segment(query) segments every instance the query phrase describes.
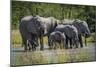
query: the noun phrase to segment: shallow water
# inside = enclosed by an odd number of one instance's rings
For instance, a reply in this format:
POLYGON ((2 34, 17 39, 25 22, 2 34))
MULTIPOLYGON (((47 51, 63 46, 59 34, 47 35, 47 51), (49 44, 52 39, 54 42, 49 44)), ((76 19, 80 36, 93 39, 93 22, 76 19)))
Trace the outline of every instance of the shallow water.
POLYGON ((11 47, 11 65, 25 65, 30 64, 28 65, 33 64, 33 65, 36 64, 46 64, 50 63, 48 64, 53 63, 60 63, 69 62, 73 62, 88 61, 95 61, 96 57, 95 53, 96 55, 96 50, 95 45, 96 47, 95 43, 88 43, 88 45, 83 47, 84 48, 80 48, 74 49, 76 48, 70 49, 65 49, 67 50, 63 49, 49 50, 48 51, 48 46, 46 45, 44 45, 44 50, 42 51, 41 52, 38 46, 37 49, 37 50, 33 52, 33 51, 24 52, 24 48, 20 47, 11 47), (21 62, 25 62, 23 63, 17 62, 21 60, 20 59, 19 60, 20 56, 22 59, 24 56, 24 60, 21 62), (28 61, 29 59, 29 61, 26 62, 25 59, 26 57, 28 61), (36 57, 34 58, 32 60, 32 57, 36 57), (35 58, 36 61, 34 61, 35 58), (44 61, 41 61, 42 60, 44 61))

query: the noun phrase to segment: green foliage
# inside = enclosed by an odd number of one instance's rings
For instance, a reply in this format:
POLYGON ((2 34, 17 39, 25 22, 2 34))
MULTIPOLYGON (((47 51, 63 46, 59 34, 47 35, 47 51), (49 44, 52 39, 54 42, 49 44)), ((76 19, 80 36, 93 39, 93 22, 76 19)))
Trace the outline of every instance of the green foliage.
POLYGON ((81 19, 87 21, 87 22, 89 25, 90 30, 93 32, 95 32, 96 14, 95 16, 96 12, 96 7, 94 6, 77 5, 63 4, 51 3, 47 3, 33 2, 19 1, 12 1, 12 7, 11 11, 12 9, 12 14, 11 19, 12 19, 11 23, 12 25, 12 29, 18 29, 20 20, 23 16, 30 15, 34 15, 32 16, 39 15, 45 17, 53 16, 54 17, 58 19, 65 19, 63 18, 72 19, 76 19, 74 18, 81 19))

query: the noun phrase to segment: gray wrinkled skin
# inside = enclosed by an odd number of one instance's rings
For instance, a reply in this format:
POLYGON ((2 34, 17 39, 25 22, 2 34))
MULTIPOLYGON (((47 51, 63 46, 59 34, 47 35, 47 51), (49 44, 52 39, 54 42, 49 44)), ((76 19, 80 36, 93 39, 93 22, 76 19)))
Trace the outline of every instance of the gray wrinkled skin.
MULTIPOLYGON (((68 19, 64 19, 63 22, 64 25, 74 25, 77 29, 78 30, 78 37, 79 37, 80 46, 83 47, 83 43, 82 43, 82 36, 84 36, 85 38, 86 39, 86 37, 89 37, 91 33, 90 32, 88 25, 86 22, 78 19, 75 20, 68 20, 68 19)), ((86 42, 85 42, 85 45, 86 45, 86 42)), ((85 41, 86 41, 86 40, 85 41)))
MULTIPOLYGON (((36 21, 36 18, 30 15, 29 16, 25 16, 25 17, 21 18, 20 25, 19 25, 19 29, 21 34, 21 37, 22 37, 22 41, 23 42, 22 45, 24 46, 25 51, 27 51, 28 45, 27 45, 27 40, 30 40, 31 42, 34 41, 34 42, 37 42, 37 37, 39 37, 40 34, 41 34, 42 28, 41 24, 39 22, 36 21), (41 30, 40 29, 41 29, 41 30), (32 40, 32 41, 31 40, 32 40)), ((38 45, 38 44, 37 45, 38 45)))
POLYGON ((26 16, 22 18, 21 19, 19 28, 22 38, 22 40, 25 50, 27 50, 27 42, 26 44, 27 40, 31 42, 34 41, 34 43, 35 41, 38 46, 38 38, 40 38, 40 50, 43 50, 43 37, 44 35, 48 35, 49 38, 49 35, 54 29, 57 25, 58 20, 54 19, 56 18, 50 17, 46 18, 38 16, 32 17, 34 16, 28 15, 30 16, 26 16), (29 40, 33 40, 31 41, 29 40))
POLYGON ((63 25, 62 24, 58 25, 55 29, 55 31, 59 31, 65 34, 66 38, 66 43, 65 48, 68 48, 68 39, 70 42, 70 47, 71 49, 73 45, 74 46, 78 47, 78 32, 76 28, 77 27, 75 27, 72 25, 63 25))
POLYGON ((59 21, 53 17, 49 17, 45 18, 45 17, 36 16, 38 22, 40 22, 44 28, 44 35, 47 34, 51 33, 57 25, 57 24, 59 21))
MULTIPOLYGON (((60 21, 58 20, 53 17, 49 17, 45 18, 45 17, 36 16, 37 20, 37 21, 41 23, 43 28, 44 28, 44 33, 43 34, 44 36, 47 35, 49 40, 49 37, 50 33, 54 31, 55 27, 56 27, 58 22, 60 21)), ((48 46, 50 44, 48 40, 48 46)))
POLYGON ((64 47, 66 44, 66 39, 65 34, 59 31, 55 31, 51 33, 49 38, 50 46, 49 45, 50 49, 53 48, 53 45, 55 49, 58 45, 57 43, 59 43, 60 48, 64 48, 64 47))

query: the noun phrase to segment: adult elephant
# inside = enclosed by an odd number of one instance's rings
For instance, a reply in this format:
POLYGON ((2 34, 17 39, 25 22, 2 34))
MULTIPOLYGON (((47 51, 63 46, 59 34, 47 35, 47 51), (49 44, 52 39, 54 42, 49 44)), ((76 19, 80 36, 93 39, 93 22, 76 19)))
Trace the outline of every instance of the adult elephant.
POLYGON ((71 25, 63 25, 61 24, 57 26, 54 31, 59 31, 65 34, 66 38, 66 43, 65 47, 67 50, 68 46, 68 41, 70 41, 70 47, 71 49, 74 45, 77 49, 78 45, 78 32, 75 26, 71 25))
MULTIPOLYGON (((42 25, 44 29, 43 37, 44 36, 46 36, 47 34, 49 40, 50 33, 54 31, 55 28, 59 22, 59 20, 58 20, 53 17, 48 17, 44 18, 46 17, 41 17, 37 15, 36 17, 38 22, 40 22, 42 25)), ((48 45, 50 45, 50 42, 48 40, 48 45)))
POLYGON ((64 25, 73 25, 77 28, 78 32, 78 36, 80 45, 80 47, 83 47, 82 36, 86 37, 85 38, 85 45, 87 46, 86 38, 90 36, 91 33, 90 32, 88 25, 86 21, 83 21, 78 19, 72 20, 64 19, 63 22, 64 25))
MULTIPOLYGON (((38 37, 40 37, 40 41, 41 45, 40 49, 43 50, 43 43, 42 42, 43 38, 42 33, 43 35, 43 27, 41 23, 37 21, 37 18, 30 15, 28 16, 26 16, 22 18, 21 19, 20 23, 19 28, 21 35, 22 39, 22 43, 24 47, 24 50, 27 51, 28 49, 28 44, 30 43, 26 44, 28 43, 26 42, 30 42, 34 50, 35 48, 38 44, 38 37), (35 43, 36 43, 36 44, 35 45, 35 43)), ((30 46, 29 49, 31 48, 30 46)))

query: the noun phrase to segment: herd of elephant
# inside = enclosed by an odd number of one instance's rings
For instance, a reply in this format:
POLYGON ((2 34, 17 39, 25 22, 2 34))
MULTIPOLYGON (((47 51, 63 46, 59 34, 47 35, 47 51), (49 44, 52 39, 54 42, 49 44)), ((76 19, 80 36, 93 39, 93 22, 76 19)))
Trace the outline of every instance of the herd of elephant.
POLYGON ((37 16, 28 15, 30 16, 25 16, 21 18, 19 28, 22 39, 22 46, 24 46, 24 49, 25 51, 30 50, 36 50, 36 46, 37 48, 40 44, 40 50, 44 50, 44 42, 43 37, 46 36, 48 37, 48 43, 49 49, 55 49, 58 45, 58 43, 60 47, 65 49, 70 48, 76 48, 81 47, 81 48, 83 47, 82 36, 86 37, 84 38, 85 40, 85 45, 87 45, 86 40, 86 38, 90 36, 91 35, 90 32, 87 22, 79 19, 75 19, 71 20, 67 19, 59 20, 53 17, 43 17, 36 15, 37 16))

